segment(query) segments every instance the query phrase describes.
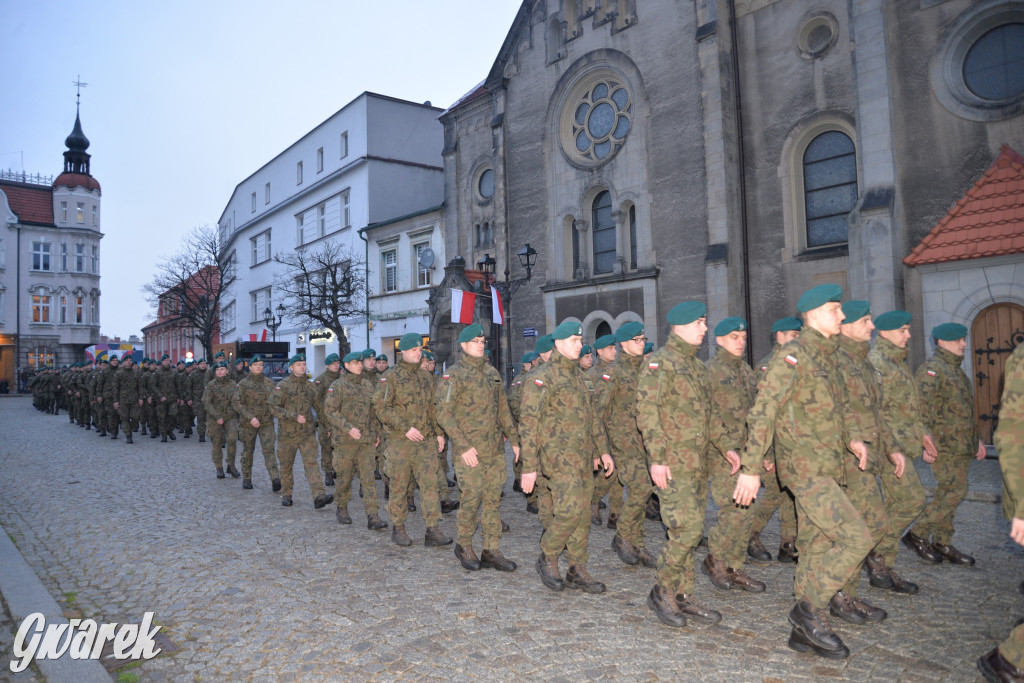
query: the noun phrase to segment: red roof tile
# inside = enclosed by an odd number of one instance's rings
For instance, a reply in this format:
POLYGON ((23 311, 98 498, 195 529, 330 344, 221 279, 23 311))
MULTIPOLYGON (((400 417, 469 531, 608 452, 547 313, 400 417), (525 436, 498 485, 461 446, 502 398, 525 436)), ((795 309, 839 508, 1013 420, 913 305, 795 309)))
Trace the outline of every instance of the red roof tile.
POLYGON ((53 196, 52 191, 49 187, 45 186, 6 182, 0 182, 0 188, 7 196, 11 209, 22 224, 54 225, 53 206, 53 196))
POLYGON ((1024 253, 1024 157, 1007 145, 1003 145, 995 162, 934 228, 921 241, 903 261, 907 266, 914 267, 927 264, 948 262, 1008 254, 1024 253))
POLYGON ((79 173, 65 172, 60 174, 54 183, 54 188, 60 186, 64 186, 72 189, 79 186, 84 187, 89 190, 101 190, 100 185, 97 180, 90 175, 79 173))

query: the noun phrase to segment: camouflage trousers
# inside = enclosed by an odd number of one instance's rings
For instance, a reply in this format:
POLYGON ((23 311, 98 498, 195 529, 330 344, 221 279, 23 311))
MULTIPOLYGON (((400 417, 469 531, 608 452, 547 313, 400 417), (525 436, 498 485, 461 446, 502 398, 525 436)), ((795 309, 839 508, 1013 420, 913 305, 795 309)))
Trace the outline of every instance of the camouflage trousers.
MULTIPOLYGON (((448 444, 446 440, 445 448, 438 453, 438 468, 436 480, 438 489, 439 499, 442 502, 448 502, 450 498, 450 494, 447 477, 448 467, 448 460, 447 456, 448 448, 448 444)), ((461 459, 455 456, 456 462, 461 459)), ((456 473, 458 471, 456 466, 456 473)))
POLYGON ((971 458, 944 453, 930 465, 937 484, 934 495, 918 518, 914 530, 917 535, 927 540, 947 545, 951 544, 954 531, 954 518, 957 507, 965 499, 968 489, 968 474, 971 458))
POLYGON ((693 594, 695 581, 695 566, 694 551, 701 539, 707 504, 707 468, 691 468, 675 467, 666 489, 658 489, 662 521, 667 527, 668 539, 663 546, 658 558, 656 578, 663 591, 670 595, 681 593, 693 594))
POLYGON ((156 405, 148 401, 144 404, 145 416, 145 420, 150 433, 151 434, 159 434, 159 428, 156 405))
POLYGON ((195 403, 192 408, 196 421, 197 434, 201 437, 205 437, 207 433, 207 418, 205 409, 201 403, 195 403))
MULTIPOLYGON (((848 499, 861 515, 872 541, 871 549, 878 545, 889 531, 889 522, 877 479, 875 474, 859 470, 856 459, 849 457, 846 461, 846 487, 845 492, 848 499)), ((842 589, 851 597, 856 597, 863 563, 863 559, 857 565, 856 569, 842 589)), ((892 471, 892 467, 887 464, 884 469, 892 471)))
MULTIPOLYGON (((645 534, 644 525, 646 506, 653 488, 649 473, 648 458, 645 452, 615 454, 615 470, 612 478, 618 478, 618 485, 611 487, 610 514, 616 514, 614 502, 622 500, 621 493, 616 497, 615 491, 625 489, 626 497, 625 501, 621 506, 617 528, 618 535, 637 549, 645 547, 645 534)), ((600 473, 595 486, 595 497, 597 488, 602 485, 603 473, 600 473)))
POLYGON ((353 479, 358 474, 362 490, 362 500, 367 515, 379 514, 379 506, 376 481, 374 475, 374 462, 376 450, 371 442, 363 443, 347 438, 333 437, 331 450, 333 459, 331 466, 336 476, 335 502, 340 509, 346 507, 351 500, 353 479))
POLYGON ((188 405, 188 403, 183 401, 178 407, 177 425, 179 429, 190 434, 193 421, 193 407, 188 405))
POLYGON ((1006 639, 999 646, 999 651, 1004 658, 1019 669, 1024 669, 1024 623, 1015 627, 1006 639))
POLYGON ((798 540, 800 559, 795 570, 794 591, 797 600, 808 600, 814 608, 824 609, 838 590, 844 587, 855 573, 874 544, 871 534, 860 513, 837 482, 830 477, 808 477, 788 486, 795 498, 799 517, 798 540))
POLYGON ((797 534, 797 518, 795 501, 791 493, 780 485, 776 470, 769 472, 762 470, 761 476, 764 486, 764 490, 751 507, 750 511, 752 518, 750 534, 762 532, 778 508, 779 513, 780 531, 781 542, 791 541, 795 542, 797 534))
MULTIPOLYGON (((259 428, 253 428, 249 422, 242 422, 240 417, 239 438, 243 443, 241 458, 242 472, 243 478, 251 479, 256 441, 258 436, 266 468, 271 479, 279 479, 281 476, 278 464, 278 459, 275 445, 276 437, 272 418, 261 422, 259 428)), ((215 438, 214 443, 219 445, 215 438)), ((233 445, 228 443, 229 448, 233 445)))
POLYGON ((436 527, 441 521, 440 502, 437 487, 437 476, 438 464, 436 439, 429 437, 419 442, 414 442, 398 434, 388 440, 386 460, 386 473, 390 480, 391 494, 388 504, 388 512, 393 525, 403 525, 408 515, 406 494, 413 492, 413 484, 418 485, 421 493, 421 506, 426 527, 436 527))
POLYGON ((484 550, 498 550, 502 531, 502 523, 500 515, 501 492, 507 477, 507 466, 504 454, 493 453, 486 455, 479 453, 477 466, 471 467, 465 464, 459 455, 454 455, 454 463, 459 485, 461 505, 457 513, 457 542, 465 548, 471 548, 478 521, 482 532, 484 550))
POLYGON ((289 496, 293 494, 294 476, 293 470, 297 451, 300 455, 313 499, 325 493, 319 469, 317 444, 315 433, 309 424, 304 429, 301 425, 297 427, 288 427, 281 429, 277 441, 277 455, 280 465, 282 489, 282 495, 289 496))
POLYGON ((169 435, 174 428, 177 419, 178 407, 175 403, 169 400, 165 402, 159 402, 157 398, 154 402, 159 432, 163 436, 169 435))
POLYGON ((121 429, 125 434, 129 434, 138 428, 141 409, 136 400, 130 403, 121 403, 118 410, 120 419, 121 429))
POLYGON ((325 475, 331 472, 338 472, 334 468, 334 451, 333 440, 326 424, 320 424, 317 428, 317 436, 320 452, 320 466, 322 471, 325 475))
MULTIPOLYGON (((210 420, 209 431, 211 446, 211 457, 215 467, 221 468, 227 465, 234 466, 236 459, 236 446, 238 427, 238 418, 232 417, 224 420, 222 424, 218 424, 216 420, 210 420), (226 439, 226 463, 221 444, 226 439)), ((244 475, 247 479, 251 479, 251 456, 248 470, 244 475)), ((243 472, 247 469, 243 466, 243 472)))
POLYGON ((76 419, 79 424, 89 424, 90 422, 89 400, 87 395, 84 394, 77 398, 77 402, 76 419))
POLYGON ((717 522, 708 535, 709 552, 717 559, 724 561, 727 566, 737 570, 742 568, 745 562, 747 545, 751 534, 751 528, 755 518, 751 507, 740 507, 732 499, 739 473, 730 475, 730 464, 714 451, 709 455, 710 487, 714 503, 719 506, 717 522))
POLYGON ((605 469, 601 466, 594 474, 595 482, 594 492, 591 503, 596 505, 605 495, 609 495, 608 507, 609 515, 615 515, 621 517, 624 506, 623 498, 624 490, 624 486, 617 476, 605 477, 605 469))
POLYGON ((889 520, 885 535, 875 548, 876 552, 883 558, 887 567, 892 568, 897 555, 898 542, 904 531, 918 519, 926 504, 925 492, 912 459, 908 457, 904 473, 901 478, 897 479, 891 467, 886 467, 880 477, 881 483, 885 496, 885 510, 889 520))
POLYGON ((587 551, 591 524, 590 514, 595 482, 591 473, 581 474, 569 473, 545 478, 546 489, 550 499, 551 518, 543 533, 540 544, 542 552, 549 558, 557 558, 565 547, 569 566, 585 566, 588 559, 587 551))

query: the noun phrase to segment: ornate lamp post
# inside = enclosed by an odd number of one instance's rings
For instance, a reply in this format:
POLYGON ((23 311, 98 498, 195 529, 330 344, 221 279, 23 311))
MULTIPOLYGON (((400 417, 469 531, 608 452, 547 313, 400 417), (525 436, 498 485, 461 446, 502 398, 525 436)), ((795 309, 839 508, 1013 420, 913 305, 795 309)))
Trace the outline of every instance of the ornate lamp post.
POLYGON ((511 383, 514 365, 511 355, 512 351, 511 307, 512 295, 525 283, 531 280, 532 269, 536 263, 538 252, 527 243, 517 254, 521 265, 526 270, 526 277, 511 280, 508 262, 504 271, 504 282, 497 282, 494 276, 496 268, 496 260, 487 253, 477 264, 478 268, 484 273, 488 283, 493 285, 501 298, 506 318, 504 327, 506 340, 505 365, 506 384, 511 383))
POLYGON ((278 304, 276 308, 277 315, 275 320, 274 312, 268 307, 263 311, 265 325, 272 331, 273 341, 276 342, 276 332, 282 324, 283 320, 283 316, 286 310, 282 304, 278 304))

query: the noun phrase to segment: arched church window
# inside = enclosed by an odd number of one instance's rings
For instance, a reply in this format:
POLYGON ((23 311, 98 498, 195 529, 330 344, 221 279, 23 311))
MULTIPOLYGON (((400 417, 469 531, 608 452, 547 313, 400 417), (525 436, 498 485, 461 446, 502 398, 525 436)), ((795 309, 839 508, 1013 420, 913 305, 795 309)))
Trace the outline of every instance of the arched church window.
POLYGON ((595 330, 595 340, 603 336, 607 335, 612 334, 612 330, 610 325, 607 321, 601 320, 598 324, 595 330))
POLYGON ((598 194, 595 198, 592 205, 594 274, 612 273, 617 255, 616 244, 616 232, 615 223, 612 217, 612 206, 610 193, 606 190, 598 194))
POLYGON ((803 155, 803 176, 806 229, 806 247, 813 248, 845 243, 848 239, 847 228, 847 216, 857 203, 858 195, 856 152, 853 141, 844 133, 836 130, 830 130, 815 137, 807 146, 803 155))

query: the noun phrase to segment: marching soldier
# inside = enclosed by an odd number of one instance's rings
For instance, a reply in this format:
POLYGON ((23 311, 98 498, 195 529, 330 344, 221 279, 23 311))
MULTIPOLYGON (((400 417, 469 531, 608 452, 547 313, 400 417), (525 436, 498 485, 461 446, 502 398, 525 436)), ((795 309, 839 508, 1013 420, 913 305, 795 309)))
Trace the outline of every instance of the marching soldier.
POLYGON ((170 355, 164 354, 161 358, 161 365, 154 375, 153 381, 154 399, 161 438, 161 443, 176 439, 174 432, 177 416, 179 399, 177 373, 170 363, 170 355))
MULTIPOLYGON (((624 495, 623 486, 620 482, 619 477, 605 476, 604 472, 599 469, 595 476, 595 487, 591 510, 591 523, 595 526, 601 526, 602 522, 600 510, 603 505, 602 500, 606 494, 608 498, 608 528, 616 530, 618 521, 623 511, 623 501, 624 495)), ((618 357, 615 334, 608 334, 598 338, 595 342, 594 349, 597 357, 590 369, 585 371, 595 387, 599 386, 602 374, 618 357)))
POLYGON ((332 353, 325 358, 325 369, 314 381, 314 387, 316 391, 316 401, 314 406, 317 416, 317 436, 320 449, 320 460, 323 473, 325 486, 334 486, 336 473, 333 467, 333 449, 329 426, 320 418, 323 413, 324 403, 329 387, 340 378, 341 360, 338 354, 332 353))
MULTIPOLYGON (((214 364, 215 379, 206 385, 203 392, 202 401, 204 412, 209 421, 208 427, 211 439, 211 454, 217 478, 225 478, 224 464, 225 459, 220 443, 227 441, 227 470, 235 477, 239 476, 235 467, 238 418, 232 403, 237 384, 228 377, 229 369, 226 361, 220 361, 214 364)), ((242 489, 252 489, 251 474, 251 455, 248 471, 243 463, 243 469, 247 472, 242 483, 242 489)))
POLYGON ((241 458, 243 480, 251 480, 254 450, 258 436, 266 468, 271 479, 273 492, 279 492, 282 486, 276 451, 276 436, 271 405, 271 398, 274 391, 274 382, 263 374, 264 362, 260 354, 255 354, 249 362, 249 373, 236 385, 232 400, 232 406, 239 417, 239 436, 243 446, 241 458))
MULTIPOLYGON (((133 433, 138 424, 142 402, 139 392, 138 376, 133 367, 133 360, 131 354, 125 356, 123 367, 119 370, 114 379, 114 389, 116 397, 112 407, 117 411, 128 444, 133 444, 133 433)), ((118 435, 114 432, 114 439, 118 435)))
MULTIPOLYGON (((516 376, 508 388, 508 404, 513 418, 518 426, 519 411, 524 378, 536 367, 536 362, 539 356, 534 350, 524 354, 521 358, 522 370, 516 376)), ((514 478, 513 491, 522 492, 521 481, 522 459, 518 458, 514 464, 513 469, 514 478)))
POLYGON ((206 359, 202 358, 197 362, 194 370, 190 373, 187 388, 189 399, 189 407, 195 419, 199 443, 205 442, 207 430, 205 406, 202 399, 208 379, 208 371, 206 359))

